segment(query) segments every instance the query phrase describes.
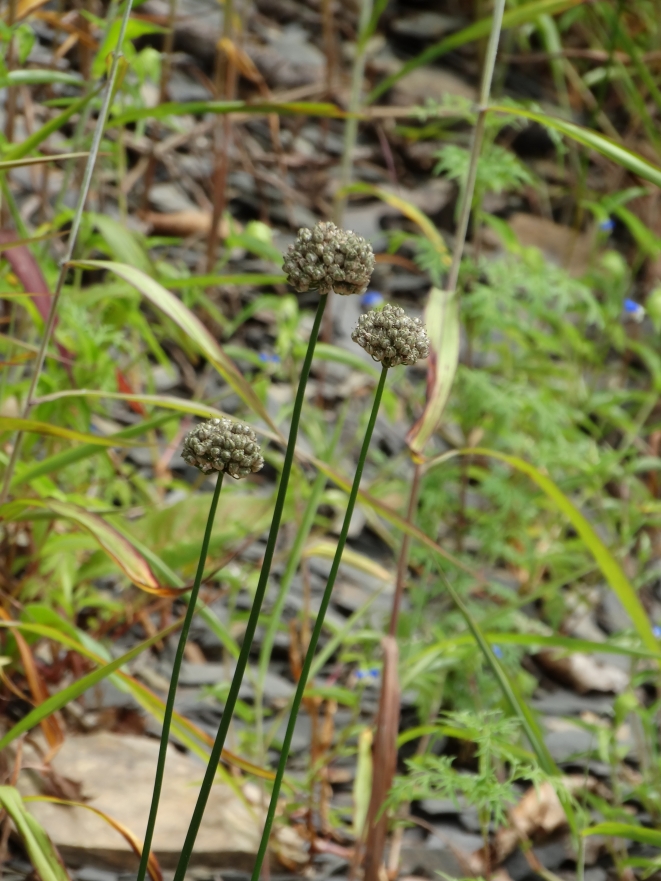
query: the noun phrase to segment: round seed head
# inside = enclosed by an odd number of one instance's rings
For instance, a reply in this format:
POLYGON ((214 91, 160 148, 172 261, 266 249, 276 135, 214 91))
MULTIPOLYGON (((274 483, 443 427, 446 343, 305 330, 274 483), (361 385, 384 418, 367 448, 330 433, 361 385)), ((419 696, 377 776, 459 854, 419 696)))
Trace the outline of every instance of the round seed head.
POLYGON ((184 438, 182 456, 187 463, 205 473, 216 471, 225 472, 238 479, 260 470, 264 463, 256 436, 250 427, 244 424, 223 418, 209 420, 193 428, 184 438))
POLYGON ((342 230, 331 222, 318 222, 312 230, 305 228, 299 230, 296 242, 288 248, 283 265, 289 284, 299 292, 317 290, 322 294, 328 294, 332 288, 341 295, 362 294, 367 289, 375 263, 372 247, 365 239, 349 230, 342 230))
POLYGON ((402 307, 388 303, 380 310, 371 310, 359 317, 358 323, 352 334, 352 339, 369 353, 375 361, 381 362, 384 367, 392 367, 400 364, 412 365, 429 354, 429 341, 425 328, 420 319, 408 317, 402 307))

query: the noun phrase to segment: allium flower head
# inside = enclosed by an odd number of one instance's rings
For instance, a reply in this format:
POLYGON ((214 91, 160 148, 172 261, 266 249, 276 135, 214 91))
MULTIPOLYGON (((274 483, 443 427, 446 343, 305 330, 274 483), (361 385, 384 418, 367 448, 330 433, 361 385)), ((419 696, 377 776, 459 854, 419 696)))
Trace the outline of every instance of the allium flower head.
POLYGON ((186 436, 183 443, 182 456, 187 463, 205 473, 216 471, 225 472, 235 478, 242 478, 260 470, 264 463, 255 433, 248 425, 223 418, 214 418, 194 427, 186 436))
POLYGON ((299 230, 296 242, 290 246, 282 264, 289 284, 298 291, 318 290, 322 294, 327 294, 332 289, 343 295, 364 293, 369 283, 375 262, 371 245, 363 238, 349 230, 342 230, 331 222, 318 222, 313 229, 303 228, 299 230))
POLYGON ((420 319, 408 317, 402 307, 388 303, 380 310, 371 310, 359 317, 358 323, 352 334, 352 339, 372 356, 373 360, 381 362, 384 367, 392 367, 400 364, 409 365, 415 364, 419 359, 427 357, 429 350, 429 340, 425 329, 420 319))

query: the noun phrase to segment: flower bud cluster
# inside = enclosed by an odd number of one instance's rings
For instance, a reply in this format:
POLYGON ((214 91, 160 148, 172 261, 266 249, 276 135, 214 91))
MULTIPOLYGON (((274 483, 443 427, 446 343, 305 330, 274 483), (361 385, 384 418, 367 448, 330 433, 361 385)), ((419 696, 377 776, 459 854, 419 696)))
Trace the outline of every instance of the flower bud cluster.
POLYGON ((349 230, 342 230, 331 222, 318 222, 312 230, 305 228, 300 229, 295 243, 290 245, 283 264, 289 284, 298 291, 318 290, 322 294, 328 294, 332 288, 341 295, 362 294, 367 289, 375 263, 372 247, 365 239, 349 230))
POLYGON ((255 433, 248 425, 223 418, 214 418, 194 427, 186 436, 183 443, 182 456, 187 463, 205 473, 216 471, 225 472, 235 478, 242 478, 260 470, 264 463, 255 433))
POLYGON ((382 310, 371 310, 359 317, 358 323, 352 334, 352 339, 369 353, 374 360, 389 368, 400 364, 409 365, 415 364, 419 359, 427 357, 429 353, 429 341, 425 328, 420 319, 408 317, 402 307, 387 303, 382 310))

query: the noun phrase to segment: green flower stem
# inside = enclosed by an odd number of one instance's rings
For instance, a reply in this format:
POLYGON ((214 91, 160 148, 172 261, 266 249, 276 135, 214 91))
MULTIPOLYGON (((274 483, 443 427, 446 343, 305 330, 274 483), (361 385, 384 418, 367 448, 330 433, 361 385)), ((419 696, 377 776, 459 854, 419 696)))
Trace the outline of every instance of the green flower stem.
MULTIPOLYGON (((255 694, 256 730, 260 756, 264 754, 263 723, 263 698, 264 686, 273 648, 291 584, 299 565, 305 543, 311 530, 327 481, 327 476, 319 470, 313 483, 309 497, 288 558, 284 573, 281 578, 278 594, 270 614, 270 618, 261 647, 257 680, 255 684, 255 694)), ((324 455, 324 461, 329 462, 336 448, 345 420, 347 408, 336 421, 335 429, 324 455)))
POLYGON ((289 436, 271 525, 259 579, 240 653, 219 727, 174 877, 174 881, 183 881, 190 859, 225 742, 247 664, 252 643, 259 619, 261 608, 265 595, 291 471, 303 402, 315 347, 328 297, 325 293, 320 298, 302 369, 292 414, 289 436))
POLYGON ((355 506, 363 470, 377 417, 388 371, 388 367, 383 367, 375 395, 371 414, 361 450, 337 547, 322 600, 303 665, 293 702, 287 728, 284 739, 262 837, 253 872, 251 881, 259 881, 261 869, 268 847, 279 795, 299 710, 306 687, 310 671, 337 575, 355 506))
POLYGON ((175 656, 164 714, 161 738, 151 805, 138 873, 136 881, 144 881, 153 838, 164 774, 169 737, 177 687, 189 630, 195 612, 201 583, 224 474, 219 472, 211 503, 194 583, 188 599, 188 604, 175 656))

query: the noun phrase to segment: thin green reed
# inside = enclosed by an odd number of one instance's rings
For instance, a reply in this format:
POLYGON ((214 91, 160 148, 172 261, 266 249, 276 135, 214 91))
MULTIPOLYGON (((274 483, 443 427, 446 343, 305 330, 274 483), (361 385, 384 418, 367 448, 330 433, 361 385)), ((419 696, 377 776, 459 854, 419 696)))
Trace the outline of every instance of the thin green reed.
POLYGON ((296 723, 318 642, 320 637, 345 545, 356 501, 363 470, 380 405, 387 375, 388 368, 384 367, 380 376, 366 433, 363 441, 344 519, 328 580, 310 639, 293 702, 279 760, 263 833, 252 876, 252 881, 258 881, 262 865, 268 848, 270 835, 274 820, 280 791, 296 723))
POLYGON ((420 320, 409 318, 401 307, 386 304, 382 310, 372 310, 360 318, 351 338, 383 366, 377 387, 367 428, 361 448, 342 527, 327 583, 306 654, 293 702, 285 735, 259 849, 251 881, 258 881, 262 865, 267 852, 279 795, 298 715, 328 608, 344 550, 366 459, 375 426, 389 368, 399 364, 415 364, 419 359, 427 356, 429 351, 429 340, 420 320))
POLYGON ((138 881, 144 881, 147 871, 164 775, 168 745, 177 687, 189 631, 195 611, 206 560, 221 489, 223 482, 224 473, 220 472, 217 478, 205 530, 195 580, 189 598, 186 612, 174 660, 165 708, 152 798, 141 858, 137 877, 138 881))
MULTIPOLYGON (((277 596, 271 611, 268 625, 266 629, 261 647, 257 680, 255 686, 255 701, 256 725, 260 755, 263 755, 263 698, 264 686, 273 648, 291 584, 299 565, 303 550, 311 529, 324 492, 327 480, 326 475, 320 471, 313 482, 308 500, 300 523, 281 579, 277 596)), ((344 422, 343 416, 338 419, 332 436, 324 455, 324 461, 329 462, 335 450, 344 422)))

